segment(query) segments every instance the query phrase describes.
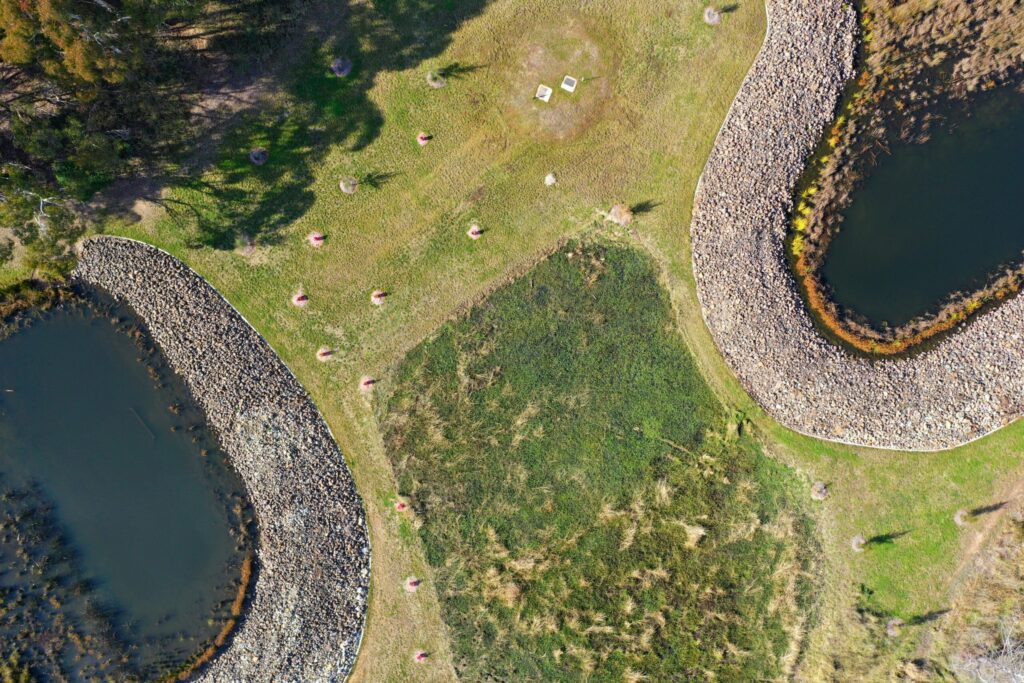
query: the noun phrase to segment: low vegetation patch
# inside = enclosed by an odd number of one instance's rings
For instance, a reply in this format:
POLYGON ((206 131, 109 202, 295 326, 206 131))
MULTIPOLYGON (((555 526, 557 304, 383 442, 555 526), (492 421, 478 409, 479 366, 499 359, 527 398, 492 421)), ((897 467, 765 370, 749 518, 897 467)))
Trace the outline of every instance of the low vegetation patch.
MULTIPOLYGON (((967 566, 961 578, 959 590, 946 611, 945 618, 931 642, 929 667, 955 680, 974 682, 1018 680, 1024 668, 1024 622, 1021 609, 1021 598, 1024 593, 1024 577, 1020 569, 1024 560, 1024 507, 1017 496, 1013 501, 1004 501, 977 509, 961 511, 964 528, 992 526, 992 540, 967 566)), ((1019 484, 1011 493, 1021 490, 1019 484)))
POLYGON ((793 475, 761 455, 755 442, 721 407, 700 375, 676 330, 668 299, 649 260, 639 252, 612 244, 571 244, 415 349, 398 369, 382 417, 386 447, 434 571, 445 619, 451 631, 456 669, 463 680, 697 680, 764 680, 779 675, 796 661, 809 595, 808 523, 791 496, 793 475))

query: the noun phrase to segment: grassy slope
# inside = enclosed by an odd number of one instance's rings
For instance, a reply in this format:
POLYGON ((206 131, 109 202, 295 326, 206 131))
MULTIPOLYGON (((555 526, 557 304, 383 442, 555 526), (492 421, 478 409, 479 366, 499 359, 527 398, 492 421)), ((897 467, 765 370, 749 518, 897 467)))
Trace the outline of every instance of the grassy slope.
POLYGON ((718 681, 747 681, 774 678, 782 672, 792 633, 803 622, 809 596, 801 565, 808 560, 805 522, 794 509, 794 494, 805 501, 798 478, 759 454, 751 437, 727 437, 731 422, 702 379, 672 325, 669 302, 650 263, 639 252, 618 247, 569 245, 458 322, 444 325, 436 337, 413 350, 396 374, 394 392, 382 413, 385 439, 400 487, 422 522, 421 533, 453 639, 458 670, 464 680, 575 680, 592 671, 591 681, 628 681, 630 672, 657 680, 700 679, 713 670, 718 681), (704 532, 708 536, 688 543, 688 534, 704 532))
POLYGON ((16 264, 9 264, 0 267, 0 290, 18 283, 29 277, 31 274, 29 270, 16 264))
MULTIPOLYGON (((700 23, 701 3, 669 0, 587 3, 585 14, 600 45, 619 59, 614 88, 599 122, 567 142, 550 142, 513 128, 501 110, 510 94, 500 75, 514 69, 532 28, 555 25, 581 5, 574 1, 492 3, 455 30, 444 52, 397 70, 377 70, 392 58, 366 45, 355 76, 374 74, 364 93, 353 92, 334 101, 321 88, 350 86, 323 77, 319 67, 337 52, 326 48, 312 58, 313 68, 292 87, 288 100, 327 129, 328 144, 280 159, 282 149, 271 146, 271 162, 258 172, 242 164, 230 185, 216 184, 214 199, 175 190, 168 205, 184 218, 194 210, 209 211, 219 197, 237 200, 234 210, 292 202, 294 222, 275 235, 283 242, 244 259, 230 252, 187 249, 175 222, 167 218, 141 224, 112 225, 110 230, 156 243, 182 257, 204 274, 264 333, 313 394, 342 445, 367 504, 375 551, 372 606, 356 680, 401 682, 413 674, 411 654, 417 647, 433 652, 432 665, 414 669, 419 681, 451 679, 445 631, 431 589, 408 597, 400 587, 407 574, 428 575, 417 537, 406 532, 389 505, 396 488, 369 406, 355 388, 359 375, 382 373, 456 311, 528 265, 563 238, 590 227, 596 210, 617 201, 662 203, 643 219, 682 239, 696 180, 720 122, 760 43, 764 27, 763 8, 747 2, 714 32, 700 23), (437 92, 425 86, 425 71, 455 61, 482 66, 437 92), (380 189, 365 186, 352 198, 336 191, 338 177, 349 172, 393 174, 380 189), (330 243, 315 254, 301 240, 312 228, 328 233, 330 243), (337 361, 325 367, 314 360, 313 351, 324 342, 338 347, 337 361), (312 299, 307 311, 295 311, 286 302, 297 286, 304 286, 312 299), (469 221, 478 220, 489 233, 475 244, 463 235, 469 221), (381 310, 367 300, 374 287, 388 288, 393 294, 381 310), (421 150, 412 139, 422 129, 436 134, 435 142, 421 150), (540 180, 552 169, 559 174, 559 185, 548 190, 540 180), (255 179, 259 173, 281 173, 269 188, 255 179), (341 142, 333 130, 354 131, 341 142), (353 150, 366 130, 369 144, 353 150)), ((215 180, 253 145, 273 141, 264 122, 254 122, 233 135, 215 180)), ((259 228, 243 214, 236 219, 248 229, 259 228)), ((274 111, 263 120, 279 121, 274 111)))
MULTIPOLYGON (((834 486, 821 526, 827 553, 834 561, 825 598, 830 606, 811 659, 827 667, 832 653, 858 644, 842 630, 860 581, 872 587, 877 608, 912 617, 945 607, 947 586, 972 532, 956 532, 949 520, 954 509, 991 502, 1016 470, 1024 427, 1019 424, 964 450, 934 455, 896 454, 833 446, 790 434, 762 416, 723 364, 700 318, 690 268, 687 228, 694 188, 715 133, 764 35, 764 10, 758 2, 745 1, 713 31, 699 21, 703 3, 662 0, 596 1, 582 10, 602 48, 614 52, 619 63, 611 98, 597 122, 570 141, 550 143, 512 126, 501 108, 509 94, 502 77, 521 57, 502 47, 527 45, 531 27, 551 25, 581 4, 567 0, 442 4, 468 16, 461 25, 443 12, 410 16, 398 0, 377 5, 391 16, 403 15, 395 31, 424 35, 444 28, 445 41, 398 60, 394 41, 373 45, 374 32, 362 31, 358 89, 325 78, 319 66, 333 53, 327 45, 283 100, 298 117, 300 144, 285 150, 284 129, 295 125, 271 111, 232 134, 220 170, 207 176, 211 186, 173 191, 169 205, 185 223, 194 210, 206 214, 215 233, 248 230, 281 243, 244 258, 227 251, 188 249, 176 222, 165 217, 138 224, 111 224, 110 230, 153 242, 179 255, 203 273, 264 333, 316 398, 345 451, 367 503, 375 551, 374 590, 369 624, 356 678, 374 681, 405 680, 416 646, 435 652, 431 667, 416 669, 419 680, 448 679, 446 639, 432 591, 403 595, 403 577, 426 570, 420 545, 388 507, 396 488, 370 408, 354 388, 359 375, 381 373, 461 307, 478 298, 563 238, 588 227, 596 209, 617 200, 659 204, 636 222, 634 239, 659 257, 683 332, 706 377, 724 401, 748 414, 761 429, 769 451, 834 486), (425 87, 424 71, 456 60, 481 67, 435 92, 425 87), (850 536, 910 529, 897 543, 855 557, 847 550, 850 536), (367 186, 351 198, 336 191, 339 176, 350 172, 394 174, 378 190, 367 186), (271 162, 258 171, 237 162, 253 144, 271 143, 271 162), (300 237, 313 228, 328 232, 331 242, 317 254, 304 247, 300 237), (338 361, 324 367, 313 360, 313 351, 324 342, 339 347, 338 361), (288 297, 301 284, 313 301, 303 313, 289 308, 288 297), (382 310, 369 306, 368 293, 377 286, 394 292, 382 310), (489 231, 483 240, 471 244, 462 234, 471 219, 489 231), (417 149, 412 137, 422 129, 437 134, 429 148, 417 149), (560 173, 560 184, 549 191, 539 181, 550 169, 560 173)), ((361 2, 349 10, 356 20, 374 17, 361 2)))

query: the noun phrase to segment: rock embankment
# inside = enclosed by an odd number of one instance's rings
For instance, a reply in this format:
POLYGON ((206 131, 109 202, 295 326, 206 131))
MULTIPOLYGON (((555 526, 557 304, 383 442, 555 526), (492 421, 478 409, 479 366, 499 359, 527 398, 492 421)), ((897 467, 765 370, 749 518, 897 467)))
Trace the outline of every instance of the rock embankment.
POLYGON ((265 341, 205 280, 168 254, 140 242, 101 236, 84 242, 74 279, 105 291, 129 305, 141 318, 175 370, 182 376, 220 437, 222 446, 247 487, 258 525, 257 570, 250 606, 227 648, 197 678, 201 681, 336 681, 345 679, 354 663, 364 627, 370 571, 370 551, 363 505, 349 471, 327 425, 303 388, 265 341))
POLYGON ((857 16, 844 0, 768 0, 769 25, 765 42, 727 116, 698 186, 691 229, 694 269, 703 315, 722 354, 752 396, 777 420, 794 430, 820 438, 880 448, 935 451, 960 445, 1001 427, 1024 413, 1024 297, 1019 297, 984 315, 919 355, 899 359, 871 360, 850 354, 824 339, 814 326, 799 295, 786 260, 784 248, 793 190, 808 158, 832 118, 843 87, 853 72, 857 16))

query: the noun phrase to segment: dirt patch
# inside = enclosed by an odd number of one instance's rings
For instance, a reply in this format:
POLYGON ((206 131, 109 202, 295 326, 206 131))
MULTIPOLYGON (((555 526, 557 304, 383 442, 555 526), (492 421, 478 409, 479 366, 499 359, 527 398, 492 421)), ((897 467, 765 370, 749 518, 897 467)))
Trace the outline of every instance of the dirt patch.
POLYGON ((599 43, 596 30, 592 30, 579 18, 571 17, 549 26, 540 26, 524 33, 517 57, 511 61, 511 71, 504 73, 508 94, 502 108, 508 119, 524 133, 560 141, 575 137, 599 119, 611 97, 616 76, 617 61, 609 48, 599 43), (554 90, 549 102, 543 102, 535 97, 538 87, 541 83, 554 90), (574 92, 570 93, 560 87, 565 76, 570 76, 578 81, 574 92))
POLYGON ((924 634, 916 656, 931 660, 933 667, 940 670, 946 666, 969 661, 998 649, 1004 626, 1009 622, 1015 626, 1009 635, 1020 639, 1020 596, 1024 588, 1024 575, 1021 571, 1024 554, 1024 480, 1019 480, 999 498, 1006 503, 979 520, 957 569, 951 595, 950 609, 939 627, 924 634))

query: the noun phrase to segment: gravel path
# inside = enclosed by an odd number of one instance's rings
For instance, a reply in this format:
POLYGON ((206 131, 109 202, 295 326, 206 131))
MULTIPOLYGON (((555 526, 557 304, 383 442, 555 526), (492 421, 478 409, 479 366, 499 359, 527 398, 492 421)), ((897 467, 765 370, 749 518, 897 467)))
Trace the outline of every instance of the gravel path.
POLYGON ((214 288, 174 257, 140 242, 103 236, 84 242, 74 279, 104 290, 128 305, 140 316, 175 370, 182 376, 220 437, 222 447, 245 482, 258 524, 257 573, 249 608, 228 646, 199 676, 198 681, 343 681, 353 666, 363 632, 370 572, 370 549, 363 507, 349 471, 327 425, 303 388, 266 342, 214 288))
POLYGON ((702 312, 720 351, 751 395, 775 418, 791 429, 820 438, 873 447, 912 450, 939 450, 963 444, 1004 426, 1024 412, 1024 297, 1017 297, 953 333, 930 350, 908 358, 872 361, 851 355, 825 340, 814 327, 785 260, 784 245, 793 189, 824 128, 831 123, 843 85, 852 74, 856 27, 856 14, 841 0, 768 0, 769 25, 765 42, 729 112, 697 189, 691 231, 694 269, 702 312))

